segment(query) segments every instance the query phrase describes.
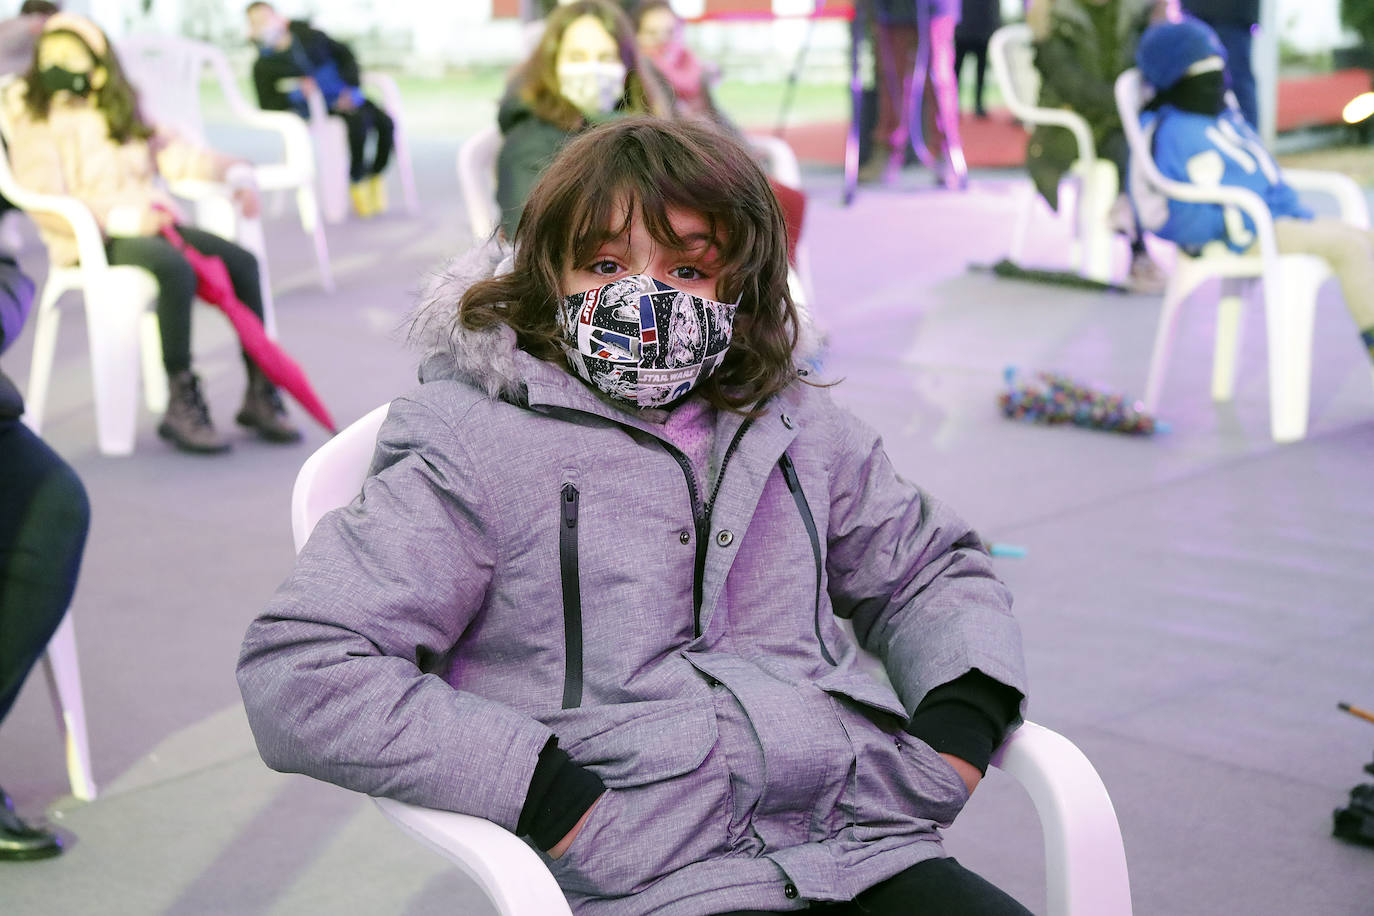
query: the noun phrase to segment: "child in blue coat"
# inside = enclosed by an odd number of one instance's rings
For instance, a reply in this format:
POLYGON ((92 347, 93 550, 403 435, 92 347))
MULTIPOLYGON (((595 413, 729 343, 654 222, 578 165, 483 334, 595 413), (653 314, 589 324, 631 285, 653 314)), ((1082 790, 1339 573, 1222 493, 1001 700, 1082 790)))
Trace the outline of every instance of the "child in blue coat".
MULTIPOLYGON (((1144 80, 1157 92, 1141 116, 1159 171, 1170 179, 1206 186, 1242 187, 1259 194, 1273 214, 1277 249, 1282 253, 1317 255, 1326 260, 1339 280, 1347 306, 1374 361, 1374 232, 1337 220, 1317 218, 1303 205, 1254 130, 1227 98, 1225 51, 1212 28, 1197 20, 1158 24, 1147 30, 1138 46, 1136 61, 1144 80)), ((1145 227, 1191 253, 1218 239, 1237 253, 1249 250, 1256 240, 1254 222, 1237 208, 1217 204, 1191 203, 1140 194, 1140 187, 1132 187, 1145 227)))

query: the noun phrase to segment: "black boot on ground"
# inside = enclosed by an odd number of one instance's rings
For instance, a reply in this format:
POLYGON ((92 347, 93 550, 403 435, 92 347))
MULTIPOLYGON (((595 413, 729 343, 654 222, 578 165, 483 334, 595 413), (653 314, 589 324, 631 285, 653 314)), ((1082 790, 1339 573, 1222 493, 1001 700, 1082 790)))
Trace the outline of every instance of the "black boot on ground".
POLYGON ((51 833, 28 825, 14 813, 12 802, 7 794, 0 788, 0 861, 20 861, 49 858, 57 855, 63 850, 58 837, 51 833))
POLYGON ((219 453, 229 449, 230 444, 221 438, 214 428, 209 416, 209 412, 200 390, 199 379, 189 369, 169 375, 169 402, 167 411, 158 428, 158 434, 181 450, 196 453, 219 453))
POLYGON ((256 431, 260 437, 271 442, 290 443, 299 441, 302 437, 301 431, 290 422, 277 389, 255 365, 248 368, 248 385, 242 406, 235 419, 238 424, 256 431))

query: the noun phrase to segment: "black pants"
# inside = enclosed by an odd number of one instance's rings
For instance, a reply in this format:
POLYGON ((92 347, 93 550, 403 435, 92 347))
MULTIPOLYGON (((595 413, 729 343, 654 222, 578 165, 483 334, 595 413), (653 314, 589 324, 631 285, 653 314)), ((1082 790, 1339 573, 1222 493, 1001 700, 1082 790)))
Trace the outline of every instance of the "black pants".
MULTIPOLYGON (((853 902, 814 904, 804 912, 832 916, 906 916, 913 913, 937 913, 941 916, 1030 916, 1030 911, 987 881, 962 866, 954 858, 938 858, 924 861, 863 892, 853 902)), ((762 911, 733 911, 719 916, 763 916, 762 911)))
POLYGON ((350 178, 354 183, 373 175, 381 175, 389 162, 394 140, 394 122, 386 112, 369 100, 364 100, 358 107, 346 112, 337 110, 333 112, 344 119, 347 129, 350 154, 350 178), (371 163, 366 162, 366 148, 368 136, 375 133, 376 140, 371 163))
MULTIPOLYGON (((171 374, 189 369, 191 365, 191 308, 197 285, 197 277, 189 262, 169 241, 160 236, 111 238, 105 247, 110 265, 130 265, 145 268, 154 274, 159 287, 157 310, 165 369, 171 374)), ((261 319, 263 312, 258 263, 253 254, 232 242, 195 228, 178 226, 177 231, 191 248, 204 254, 219 257, 226 265, 235 295, 261 319)))
POLYGON ((0 420, 0 539, 0 722, 9 712, 28 673, 41 656, 71 602, 89 524, 89 505, 83 485, 72 469, 24 425, 15 420, 0 420))
POLYGON ((956 35, 955 50, 955 73, 957 79, 962 73, 963 65, 966 55, 973 54, 975 62, 975 77, 974 110, 980 115, 985 112, 984 99, 985 78, 987 65, 988 39, 984 37, 973 39, 959 39, 956 35))

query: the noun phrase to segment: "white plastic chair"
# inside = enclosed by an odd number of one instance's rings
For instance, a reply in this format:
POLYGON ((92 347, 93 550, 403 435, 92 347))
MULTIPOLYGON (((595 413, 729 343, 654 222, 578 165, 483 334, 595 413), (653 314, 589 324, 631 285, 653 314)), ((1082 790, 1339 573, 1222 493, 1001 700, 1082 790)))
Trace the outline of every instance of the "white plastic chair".
MULTIPOLYGON (((457 157, 457 176, 467 212, 474 244, 479 244, 489 238, 500 223, 501 215, 496 199, 496 165, 503 137, 497 127, 492 126, 478 131, 460 146, 457 157)), ((752 134, 745 137, 763 161, 765 171, 781 184, 798 190, 802 189, 801 172, 795 153, 784 140, 773 136, 752 134)), ((789 271, 789 288, 798 307, 809 308, 813 300, 809 252, 803 241, 796 245, 795 264, 789 271)))
MULTIPOLYGON (((1211 243, 1195 256, 1181 250, 1164 296, 1143 398, 1146 409, 1153 412, 1158 406, 1181 305, 1203 282, 1218 277, 1221 281, 1211 388, 1214 401, 1228 401, 1233 397, 1239 351, 1242 301, 1256 286, 1264 304, 1268 346, 1271 435, 1279 443, 1303 439, 1308 423, 1313 333, 1317 293, 1332 273, 1324 260, 1313 255, 1278 254, 1272 216, 1262 199, 1250 190, 1233 187, 1205 187, 1166 178, 1155 165, 1151 143, 1140 126, 1140 111, 1145 100, 1140 74, 1134 68, 1122 74, 1115 83, 1116 100, 1131 151, 1133 194, 1146 189, 1178 201, 1235 207, 1253 220, 1257 242, 1250 252, 1236 255, 1221 240, 1211 243)), ((1294 188, 1334 196, 1346 221, 1367 229, 1369 217, 1364 195, 1356 183, 1342 174, 1284 169, 1283 176, 1294 188)))
POLYGON ((94 782, 74 628, 71 613, 67 612, 46 648, 44 664, 64 743, 68 776, 73 796, 84 801, 95 800, 97 790, 94 782))
MULTIPOLYGON (((992 764, 1018 781, 1027 791, 1041 820, 1046 851, 1048 916, 1130 916, 1132 911, 1125 853, 1117 817, 1103 782, 1086 757, 1071 741, 1047 728, 1026 721, 993 755, 992 764)), ((557 885, 537 854, 517 837, 485 819, 420 807, 390 799, 376 798, 377 807, 395 824, 450 860, 478 884, 504 916, 560 916, 571 913, 557 885)), ((347 505, 358 495, 369 468, 378 432, 389 406, 382 405, 347 427, 308 458, 296 478, 291 509, 294 544, 299 552, 321 516, 332 509, 347 505)))
MULTIPOLYGON (((322 203, 326 220, 335 223, 343 221, 347 215, 349 199, 349 153, 346 126, 342 118, 330 116, 321 91, 313 85, 303 88, 308 110, 308 126, 313 145, 322 203)), ((419 210, 413 167, 399 86, 389 74, 365 71, 361 73, 362 88, 381 96, 381 108, 391 117, 394 126, 392 164, 388 171, 398 175, 406 211, 415 215, 419 210)))
MULTIPOLYGON (((322 288, 332 292, 335 286, 315 186, 315 163, 309 131, 293 113, 261 111, 249 105, 241 94, 223 52, 213 46, 183 38, 159 34, 127 36, 117 43, 120 59, 140 95, 140 101, 151 120, 176 129, 180 134, 201 143, 207 142, 200 98, 201 76, 208 67, 235 121, 249 128, 272 132, 282 138, 283 160, 254 166, 254 176, 260 192, 293 191, 301 226, 312 239, 322 288)), ((267 281, 267 259, 257 220, 238 222, 236 231, 227 235, 258 255, 265 290, 271 293, 267 281)), ((198 212, 196 223, 218 234, 225 234, 222 218, 198 212)), ((191 185, 172 187, 173 192, 200 201, 201 190, 191 185)))
MULTIPOLYGON (((1069 170, 1077 185, 1076 201, 1072 207, 1062 206, 1064 189, 1061 185, 1061 211, 1072 211, 1074 237, 1070 259, 1074 270, 1085 277, 1103 282, 1111 282, 1114 233, 1109 220, 1109 212, 1118 195, 1120 179, 1112 162, 1098 158, 1091 128, 1082 116, 1067 109, 1039 107, 1040 76, 1035 67, 1031 28, 1023 22, 1000 27, 989 39, 988 56, 1002 95, 1013 115, 1029 128, 1039 124, 1058 126, 1070 130, 1077 144, 1078 156, 1069 170)), ((1009 257, 1015 262, 1021 259, 1037 195, 1032 185, 1023 201, 1015 222, 1009 257)))

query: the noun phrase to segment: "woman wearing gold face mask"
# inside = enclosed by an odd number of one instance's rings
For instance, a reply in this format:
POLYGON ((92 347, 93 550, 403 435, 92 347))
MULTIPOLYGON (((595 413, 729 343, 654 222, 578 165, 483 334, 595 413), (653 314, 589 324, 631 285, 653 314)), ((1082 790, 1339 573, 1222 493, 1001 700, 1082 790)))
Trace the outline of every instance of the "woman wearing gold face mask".
MULTIPOLYGON (((8 122, 11 165, 19 184, 38 192, 74 197, 90 209, 105 236, 107 257, 112 265, 135 265, 152 272, 158 283, 157 313, 171 399, 158 433, 182 451, 219 452, 230 448, 214 429, 191 366, 190 321, 197 278, 187 259, 160 232, 172 225, 192 249, 223 259, 237 297, 261 318, 262 307, 258 265, 254 255, 229 241, 178 222, 176 205, 161 180, 198 179, 226 182, 235 188, 234 200, 246 217, 257 215, 258 199, 248 165, 190 143, 148 122, 139 111, 138 100, 103 32, 88 19, 60 13, 46 21, 29 72, 8 89, 2 101, 8 122)), ((249 384, 236 421, 272 442, 295 442, 301 435, 288 420, 276 389, 245 355, 249 384)), ((65 265, 77 261, 76 241, 65 219, 40 213, 35 218, 54 264, 65 265)))
POLYGON ((515 72, 497 117, 504 138, 498 159, 496 196, 502 212, 501 226, 506 238, 513 238, 526 200, 540 174, 567 140, 591 124, 625 113, 671 114, 668 91, 646 77, 640 68, 632 25, 621 10, 607 0, 580 0, 559 7, 549 15, 542 37, 527 61, 515 72))

